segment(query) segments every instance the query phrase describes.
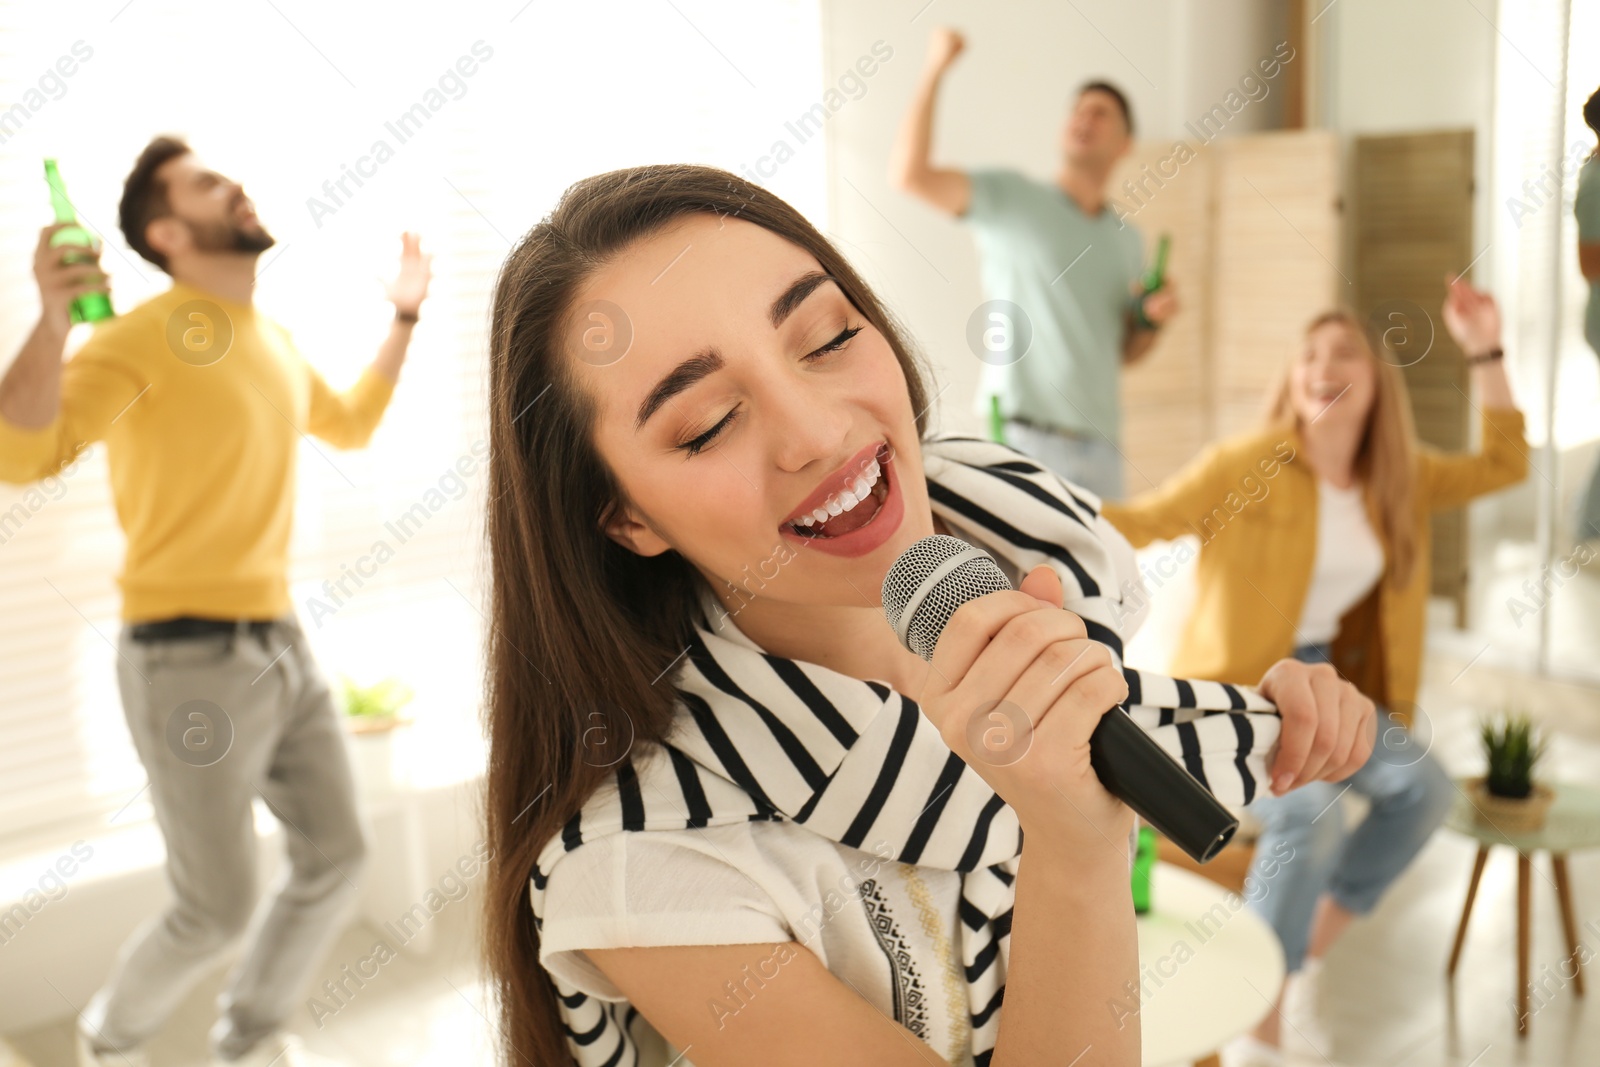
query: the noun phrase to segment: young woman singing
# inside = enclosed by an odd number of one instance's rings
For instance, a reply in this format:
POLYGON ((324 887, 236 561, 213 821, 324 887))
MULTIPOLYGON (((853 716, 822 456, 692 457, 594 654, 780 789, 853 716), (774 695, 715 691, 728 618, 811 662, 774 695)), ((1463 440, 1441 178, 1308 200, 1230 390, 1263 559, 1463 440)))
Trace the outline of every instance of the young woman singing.
POLYGON ((1265 790, 1269 771, 1286 787, 1348 775, 1371 751, 1372 705, 1327 669, 1285 659, 1250 689, 1122 670, 1116 617, 1133 552, 1097 512, 1098 501, 1012 449, 972 438, 927 436, 929 391, 904 336, 849 263, 795 210, 768 192, 720 169, 664 165, 613 172, 578 182, 509 255, 495 287, 490 338, 492 623, 488 661, 488 839, 493 848, 485 936, 510 1063, 665 1064, 664 1037, 692 1065, 929 1064, 1138 1063, 1137 1005, 1120 1013, 1138 969, 1129 887, 1130 812, 1095 779, 1086 742, 1101 713, 1131 714, 1216 793, 1240 803, 1265 790), (937 531, 990 551, 1020 588, 976 598, 954 614, 930 663, 902 648, 881 612, 880 583, 900 552, 937 531))

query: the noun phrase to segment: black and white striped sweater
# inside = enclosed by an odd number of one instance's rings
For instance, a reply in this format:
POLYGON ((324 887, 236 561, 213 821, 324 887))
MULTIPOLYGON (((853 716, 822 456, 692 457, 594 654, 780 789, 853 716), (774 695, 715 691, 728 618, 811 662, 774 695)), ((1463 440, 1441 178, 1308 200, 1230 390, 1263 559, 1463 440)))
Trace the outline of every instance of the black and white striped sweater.
MULTIPOLYGON (((769 655, 731 624, 707 589, 694 638, 674 677, 680 714, 666 745, 632 753, 540 853, 530 886, 536 924, 542 927, 544 888, 563 855, 604 834, 787 820, 856 849, 888 841, 898 861, 962 872, 959 927, 975 1064, 987 1067, 996 1040, 1006 975, 1015 878, 1022 837, 1016 815, 979 775, 953 754, 918 705, 881 682, 850 677, 818 665, 769 655)), ((1066 604, 1121 661, 1119 573, 1112 554, 1127 543, 1098 513, 1098 499, 1016 450, 982 439, 945 435, 923 442, 923 459, 932 509, 953 533, 992 553, 1015 585, 1033 566, 1047 562, 1062 579, 1066 604)), ((1252 689, 1214 682, 1180 680, 1124 667, 1130 693, 1124 709, 1226 804, 1242 805, 1253 798, 1278 734, 1279 721, 1271 704, 1252 689)), ((639 1012, 625 1001, 602 1001, 556 980, 570 1050, 577 1067, 637 1067, 639 1012)))

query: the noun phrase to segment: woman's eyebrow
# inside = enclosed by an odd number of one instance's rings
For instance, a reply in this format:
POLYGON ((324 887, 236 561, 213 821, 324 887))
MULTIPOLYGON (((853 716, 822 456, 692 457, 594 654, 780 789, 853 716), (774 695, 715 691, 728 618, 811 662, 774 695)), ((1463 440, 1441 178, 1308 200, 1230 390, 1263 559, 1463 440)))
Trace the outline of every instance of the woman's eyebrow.
POLYGON ((650 417, 670 399, 724 366, 724 361, 715 348, 698 353, 681 363, 658 382, 641 404, 636 417, 635 430, 639 430, 650 417))
POLYGON ((837 283, 832 276, 820 271, 813 271, 800 276, 774 301, 769 311, 769 318, 774 328, 779 327, 788 316, 814 291, 823 284, 831 281, 837 283))
MULTIPOLYGON (((716 349, 708 349, 682 362, 658 382, 641 404, 636 415, 635 430, 639 430, 650 417, 670 399, 724 366, 724 361, 716 349)), ((823 284, 837 281, 830 274, 818 271, 812 271, 800 276, 777 297, 769 309, 769 318, 774 328, 779 327, 808 296, 823 284)))

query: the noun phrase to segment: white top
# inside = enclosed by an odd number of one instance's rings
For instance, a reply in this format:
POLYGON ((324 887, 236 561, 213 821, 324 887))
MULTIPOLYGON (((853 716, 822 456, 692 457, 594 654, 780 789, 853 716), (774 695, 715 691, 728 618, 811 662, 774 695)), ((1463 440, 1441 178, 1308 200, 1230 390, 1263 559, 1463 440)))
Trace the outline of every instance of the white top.
MULTIPOLYGON (((953 870, 881 860, 875 853, 845 846, 792 822, 755 821, 747 824, 610 834, 570 851, 551 873, 545 892, 540 962, 553 975, 602 1000, 626 999, 582 951, 587 948, 802 942, 834 974, 844 978, 891 1019, 898 1019, 956 1067, 971 1066, 971 1022, 958 933, 961 874, 953 870)), ((1120 592, 1133 594, 1141 580, 1132 546, 1107 523, 1096 527, 1109 551, 1120 592)), ((1148 597, 1130 595, 1119 627, 1126 638, 1138 630, 1148 613, 1148 597)), ((1014 585, 1021 577, 1001 552, 996 558, 1014 585)), ((731 1013, 741 1005, 730 995, 725 1004, 731 1013)), ((686 1057, 674 1067, 694 1067, 686 1057)))
POLYGON ((1326 480, 1318 479, 1316 546, 1311 580, 1297 628, 1297 643, 1330 643, 1338 634, 1341 617, 1370 591, 1383 573, 1385 562, 1383 547, 1371 525, 1365 509, 1361 483, 1356 481, 1349 489, 1339 489, 1326 480))
MULTIPOLYGON (((845 846, 791 822, 759 821, 686 830, 616 833, 594 840, 571 852, 551 873, 546 891, 540 962, 553 974, 594 997, 616 1001, 624 996, 580 951, 593 947, 802 942, 835 975, 841 976, 889 1018, 899 1020, 955 1066, 972 1065, 967 985, 962 975, 958 931, 960 872, 883 860, 878 854, 845 846)), ((722 1001, 731 1020, 742 1005, 731 993, 722 1001)), ((766 969, 773 973, 783 962, 775 957, 766 969)))

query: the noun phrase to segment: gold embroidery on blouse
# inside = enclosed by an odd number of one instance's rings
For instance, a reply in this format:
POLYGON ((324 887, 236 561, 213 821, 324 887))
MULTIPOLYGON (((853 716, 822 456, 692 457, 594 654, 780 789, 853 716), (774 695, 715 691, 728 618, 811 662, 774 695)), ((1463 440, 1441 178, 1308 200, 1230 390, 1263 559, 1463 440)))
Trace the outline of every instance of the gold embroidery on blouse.
POLYGON ((944 1058, 952 1065, 966 1062, 970 1053, 971 1030, 967 988, 960 961, 956 956, 944 922, 933 902, 931 893, 918 874, 915 866, 901 863, 899 867, 910 897, 917 911, 919 924, 931 940, 940 963, 949 1025, 950 1047, 944 1058))

